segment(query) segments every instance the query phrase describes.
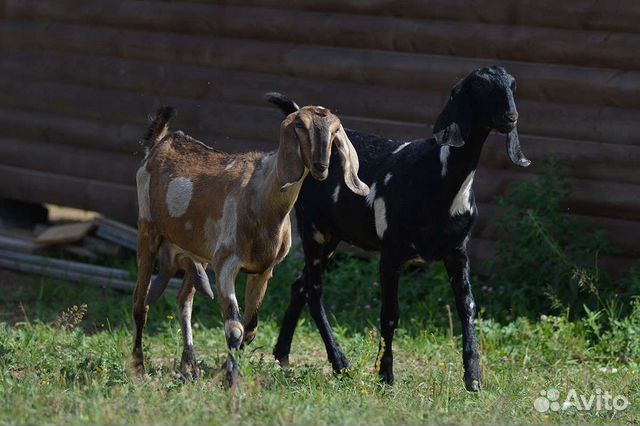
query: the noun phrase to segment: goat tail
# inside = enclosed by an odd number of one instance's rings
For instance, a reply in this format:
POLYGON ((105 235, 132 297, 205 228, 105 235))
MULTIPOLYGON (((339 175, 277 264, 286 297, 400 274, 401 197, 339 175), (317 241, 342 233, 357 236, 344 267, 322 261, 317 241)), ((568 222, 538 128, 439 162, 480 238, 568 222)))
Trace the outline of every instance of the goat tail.
POLYGON ((280 93, 276 92, 269 92, 264 95, 265 100, 275 105, 286 115, 293 113, 299 110, 300 108, 294 101, 290 99, 286 96, 280 93))
POLYGON ((170 106, 160 106, 157 111, 156 114, 140 142, 144 148, 146 153, 159 141, 168 133, 168 123, 177 113, 176 109, 170 106))

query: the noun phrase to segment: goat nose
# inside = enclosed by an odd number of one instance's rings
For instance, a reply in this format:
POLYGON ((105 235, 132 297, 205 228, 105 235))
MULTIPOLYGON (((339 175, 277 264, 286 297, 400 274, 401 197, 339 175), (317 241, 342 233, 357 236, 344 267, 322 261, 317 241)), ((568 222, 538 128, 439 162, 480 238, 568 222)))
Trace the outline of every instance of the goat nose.
POLYGON ((515 122, 518 120, 518 116, 519 116, 517 112, 508 112, 504 114, 505 121, 506 120, 510 122, 515 122))
POLYGON ((328 168, 328 164, 320 162, 314 162, 313 164, 314 168, 318 171, 323 172, 328 168))

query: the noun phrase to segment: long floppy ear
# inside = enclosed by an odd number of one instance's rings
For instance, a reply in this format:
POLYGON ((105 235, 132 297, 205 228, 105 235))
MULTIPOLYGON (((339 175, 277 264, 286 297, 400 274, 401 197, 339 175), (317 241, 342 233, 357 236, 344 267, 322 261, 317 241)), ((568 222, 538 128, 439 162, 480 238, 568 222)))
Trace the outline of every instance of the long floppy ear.
POLYGON ((452 90, 449 100, 435 122, 433 130, 434 138, 438 144, 459 147, 463 145, 468 138, 470 133, 472 119, 471 102, 464 79, 456 84, 452 90))
POLYGON ((345 183, 350 190, 358 195, 365 196, 369 194, 369 187, 358 178, 359 164, 359 160, 357 154, 342 125, 340 126, 333 141, 338 150, 342 163, 344 174, 344 179, 345 183))
POLYGON ((278 151, 277 166, 277 173, 281 186, 280 191, 283 192, 290 186, 296 183, 304 177, 305 166, 304 166, 301 153, 300 142, 295 132, 293 121, 286 118, 282 123, 280 133, 280 142, 278 151))

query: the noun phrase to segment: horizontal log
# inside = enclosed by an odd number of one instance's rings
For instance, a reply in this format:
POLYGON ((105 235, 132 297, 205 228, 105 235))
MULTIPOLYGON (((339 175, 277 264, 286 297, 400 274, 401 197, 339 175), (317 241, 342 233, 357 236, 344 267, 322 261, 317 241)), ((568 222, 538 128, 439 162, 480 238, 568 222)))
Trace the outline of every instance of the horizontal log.
MULTIPOLYGON (((128 157, 132 156, 139 162, 141 158, 141 150, 137 142, 145 129, 144 125, 121 124, 91 119, 65 116, 60 114, 29 110, 20 110, 0 107, 0 125, 4 130, 4 135, 10 138, 61 145, 66 145, 97 150, 101 152, 115 152, 126 153, 128 157)), ((231 153, 244 152, 252 150, 269 151, 276 148, 276 141, 268 141, 233 139, 222 135, 208 134, 205 138, 216 149, 231 153)))
MULTIPOLYGON (((344 111, 351 115, 406 121, 433 122, 445 101, 449 91, 444 89, 439 92, 431 91, 316 80, 260 73, 215 69, 191 65, 156 63, 86 54, 73 54, 57 52, 23 51, 12 49, 0 49, 0 75, 64 83, 79 84, 96 87, 110 87, 135 91, 142 91, 165 95, 241 103, 262 103, 261 94, 267 91, 280 90, 300 101, 330 106, 338 112, 344 111), (82 69, 83 73, 77 73, 76 69, 82 69)), ((627 93, 627 86, 620 86, 619 91, 587 86, 579 92, 594 94, 593 103, 607 103, 607 99, 634 99, 627 106, 640 106, 640 74, 638 74, 638 83, 627 93)), ((546 92, 552 88, 546 86, 535 90, 546 92)), ((526 116, 526 108, 522 113, 526 116)))
MULTIPOLYGON (((625 256, 640 257, 640 240, 633 238, 629 238, 630 235, 640 235, 640 222, 638 221, 593 216, 571 213, 566 213, 565 215, 580 224, 586 232, 592 232, 598 230, 605 230, 614 249, 620 249, 624 251, 625 256)), ((487 202, 478 203, 479 218, 472 234, 475 238, 491 239, 496 240, 500 238, 510 238, 500 231, 499 223, 504 219, 505 209, 493 203, 487 202)))
MULTIPOLYGON (((209 101, 200 101, 194 102, 188 99, 164 96, 160 97, 133 92, 48 83, 25 81, 0 77, 0 106, 42 110, 55 113, 120 123, 125 122, 147 124, 146 115, 154 110, 161 104, 174 105, 181 113, 173 122, 173 129, 185 129, 193 136, 215 146, 215 141, 208 141, 207 134, 225 134, 232 138, 253 139, 274 143, 279 137, 279 126, 282 120, 282 113, 275 108, 263 102, 263 106, 240 105, 209 101), (95 108, 85 108, 92 104, 95 108)), ((421 124, 343 116, 345 123, 368 132, 411 139, 425 134, 426 126, 421 124)))
MULTIPOLYGON (((0 46, 16 49, 41 49, 81 53, 89 55, 106 55, 171 63, 201 65, 232 70, 243 70, 317 79, 343 81, 365 84, 431 90, 441 93, 448 92, 455 81, 477 67, 501 64, 517 77, 519 84, 518 97, 524 99, 580 103, 597 103, 614 106, 638 106, 640 72, 567 66, 552 66, 509 61, 477 59, 389 52, 359 49, 312 46, 300 46, 290 43, 253 41, 175 34, 62 24, 23 22, 8 22, 0 25, 0 46)), ((121 67, 111 78, 123 71, 121 67)))
MULTIPOLYGON (((566 207, 568 213, 615 218, 630 220, 640 220, 640 185, 622 183, 604 182, 572 178, 568 178, 566 182, 570 185, 571 191, 566 207)), ((497 196, 507 193, 516 182, 535 179, 535 175, 529 172, 521 171, 490 170, 484 169, 477 173, 474 188, 477 200, 481 202, 494 201, 497 196)))
MULTIPOLYGON (((394 16, 406 18, 422 18, 469 22, 482 22, 512 25, 524 25, 584 30, 596 30, 638 32, 637 23, 640 19, 640 6, 635 0, 627 0, 612 2, 593 0, 564 0, 560 2, 553 0, 521 0, 517 2, 509 0, 491 0, 479 2, 470 2, 466 0, 379 0, 375 1, 313 0, 293 0, 285 2, 277 0, 216 0, 220 4, 263 6, 285 9, 305 10, 386 16, 394 16)), ((208 3, 208 0, 191 0, 191 2, 208 3)))
MULTIPOLYGON (((66 114, 119 122, 141 123, 142 115, 154 110, 160 102, 172 104, 183 112, 176 122, 193 133, 199 132, 223 134, 233 138, 275 141, 278 137, 278 124, 282 118, 279 112, 263 103, 263 107, 230 104, 205 100, 194 103, 184 98, 147 96, 143 93, 128 91, 90 88, 74 85, 24 81, 12 78, 0 78, 0 105, 7 107, 42 109, 66 114), (251 127, 244 124, 248 116, 252 121, 251 127), (84 108, 88 104, 97 106, 91 109, 84 108)), ((524 101, 519 103, 521 114, 520 132, 529 134, 616 143, 640 144, 636 135, 640 133, 640 110, 561 105, 524 101)), ((340 114, 347 125, 361 130, 396 138, 412 138, 429 136, 429 132, 423 124, 360 118, 340 114)))
MULTIPOLYGON (((553 156, 557 158, 567 176, 598 181, 640 184, 640 175, 636 165, 640 163, 640 146, 634 145, 605 144, 599 142, 583 141, 520 135, 521 146, 525 153, 534 163, 532 170, 536 170, 539 163, 547 156, 553 156)), ((509 160, 504 147, 506 136, 494 134, 489 136, 484 146, 480 162, 481 166, 487 168, 509 170, 513 169, 513 163, 509 160)))
MULTIPOLYGON (((0 196, 29 201, 53 203, 98 211, 129 223, 134 223, 136 218, 135 197, 135 189, 131 187, 68 177, 49 173, 38 172, 7 166, 0 165, 0 179, 11 183, 0 188, 0 196)), ((604 219, 592 216, 585 219, 580 217, 596 228, 603 228, 608 230, 612 233, 613 241, 625 249, 633 249, 632 242, 627 238, 628 245, 619 244, 623 239, 624 233, 631 236, 637 226, 637 222, 616 221, 611 219, 604 219)), ((494 218, 495 214, 485 204, 481 204, 481 217, 483 222, 494 218)), ((480 232, 480 236, 486 236, 487 232, 480 232)))
MULTIPOLYGON (((131 125, 105 122, 87 118, 70 117, 54 113, 9 109, 0 107, 0 124, 6 137, 63 145, 69 145, 106 151, 122 152, 140 159, 135 154, 139 148, 136 142, 144 130, 144 125, 131 125)), ((640 176, 637 172, 637 165, 640 161, 640 146, 604 144, 599 142, 579 141, 521 135, 521 140, 524 151, 534 162, 534 167, 548 154, 559 158, 568 175, 577 178, 626 183, 640 183, 640 176)), ((261 141, 253 139, 233 139, 213 134, 205 134, 202 139, 216 148, 228 152, 241 152, 251 150, 265 151, 275 149, 275 141, 261 141)), ((510 169, 514 168, 504 152, 504 135, 491 135, 484 148, 481 163, 483 168, 510 169)))
POLYGON ((31 170, 4 165, 0 165, 0 180, 6 183, 0 186, 0 197, 39 203, 49 203, 89 210, 100 212, 115 219, 130 223, 135 223, 137 212, 136 190, 134 186, 121 185, 108 182, 77 178, 68 176, 31 170))
POLYGON ((57 144, 50 142, 40 142, 28 140, 0 137, 0 163, 17 167, 91 179, 113 182, 112 183, 133 185, 135 181, 135 174, 142 158, 141 154, 136 157, 131 154, 123 154, 101 150, 89 149, 57 144))
POLYGON ((74 0, 50 2, 9 0, 7 7, 9 18, 73 23, 87 25, 105 25, 136 29, 199 34, 248 39, 281 41, 302 44, 324 45, 472 57, 497 58, 505 60, 567 64, 599 67, 607 63, 607 67, 632 70, 640 67, 640 59, 635 53, 635 48, 640 42, 640 34, 571 30, 490 24, 484 23, 428 20, 292 10, 185 3, 160 3, 145 1, 113 2, 101 0, 85 0, 80 8, 74 0))
MULTIPOLYGON (((17 253, 5 250, 0 250, 0 265, 15 270, 36 273, 43 275, 80 282, 93 283, 112 288, 123 290, 134 289, 136 285, 129 272, 125 270, 73 261, 35 255, 17 253)), ((168 289, 177 290, 181 285, 181 280, 174 278, 169 281, 168 289)), ((157 277, 153 274, 152 279, 157 277)))

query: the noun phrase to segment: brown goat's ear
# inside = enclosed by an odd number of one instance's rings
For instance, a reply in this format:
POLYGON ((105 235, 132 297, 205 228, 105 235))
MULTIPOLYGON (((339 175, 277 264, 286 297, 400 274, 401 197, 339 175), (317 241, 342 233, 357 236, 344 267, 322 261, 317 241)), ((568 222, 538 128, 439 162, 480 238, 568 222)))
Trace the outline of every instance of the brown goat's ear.
POLYGON ((457 147, 463 146, 470 134, 472 117, 471 104, 464 80, 455 85, 451 93, 450 98, 434 124, 433 133, 436 142, 440 145, 447 145, 457 147))
POLYGON ((344 179, 345 183, 350 190, 358 195, 365 196, 369 194, 369 187, 358 178, 359 164, 359 160, 357 154, 342 125, 340 125, 335 137, 334 142, 341 158, 344 174, 344 179))
POLYGON ((277 163, 277 173, 281 186, 280 191, 283 192, 290 186, 296 183, 304 177, 305 166, 304 166, 301 153, 300 142, 295 132, 293 123, 289 120, 284 120, 281 126, 277 163))

